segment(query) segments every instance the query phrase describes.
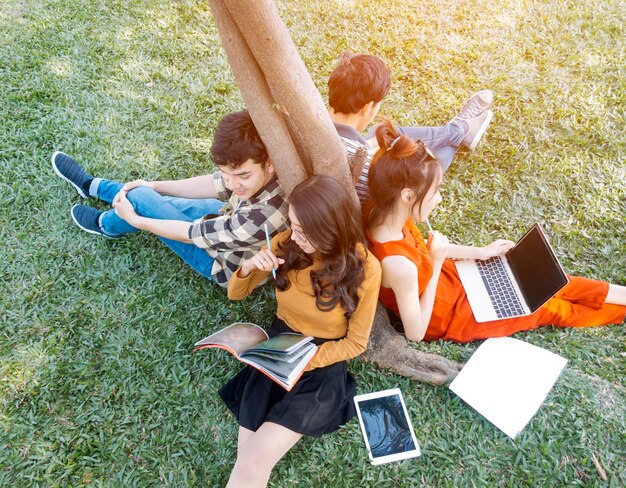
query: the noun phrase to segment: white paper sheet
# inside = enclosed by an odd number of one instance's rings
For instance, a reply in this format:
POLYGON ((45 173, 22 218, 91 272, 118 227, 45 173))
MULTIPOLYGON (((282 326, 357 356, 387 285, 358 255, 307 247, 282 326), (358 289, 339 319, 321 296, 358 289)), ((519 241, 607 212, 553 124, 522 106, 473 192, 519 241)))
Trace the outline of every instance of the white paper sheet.
POLYGON ((540 407, 567 362, 566 359, 542 348, 511 338, 506 337, 489 339, 480 346, 450 385, 451 390, 512 439, 523 429, 540 407))

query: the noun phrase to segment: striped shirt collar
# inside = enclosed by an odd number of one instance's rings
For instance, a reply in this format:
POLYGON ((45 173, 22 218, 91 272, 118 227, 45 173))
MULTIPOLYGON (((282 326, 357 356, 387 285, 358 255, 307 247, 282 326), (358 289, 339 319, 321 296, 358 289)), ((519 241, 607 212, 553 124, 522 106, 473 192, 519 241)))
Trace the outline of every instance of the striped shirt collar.
POLYGON ((348 139, 354 140, 364 145, 367 145, 367 142, 355 128, 351 126, 344 124, 333 122, 339 136, 348 139))

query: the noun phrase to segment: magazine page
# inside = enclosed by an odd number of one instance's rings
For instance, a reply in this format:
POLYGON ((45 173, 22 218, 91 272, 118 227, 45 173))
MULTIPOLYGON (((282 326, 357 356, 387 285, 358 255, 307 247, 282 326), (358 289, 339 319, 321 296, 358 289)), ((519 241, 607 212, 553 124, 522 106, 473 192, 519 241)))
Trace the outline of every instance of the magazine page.
POLYGON ((317 351, 317 346, 310 341, 314 338, 293 333, 284 333, 269 339, 265 331, 257 325, 249 323, 235 323, 195 343, 194 351, 205 348, 218 348, 227 350, 239 360, 257 369, 284 388, 289 391, 297 381, 310 361, 317 351))
POLYGON ((251 347, 268 339, 268 336, 262 328, 252 323, 234 323, 229 326, 195 343, 194 351, 206 347, 220 347, 226 349, 237 357, 246 350, 251 347))
POLYGON ((247 353, 256 352, 265 352, 275 354, 288 354, 299 349, 302 345, 307 343, 313 339, 312 337, 294 333, 282 333, 265 341, 247 349, 247 353))
POLYGON ((274 357, 270 357, 264 353, 259 354, 246 352, 241 355, 240 359, 254 365, 260 365, 282 378, 286 379, 290 378, 294 370, 297 370, 300 364, 308 362, 306 355, 312 350, 317 348, 314 344, 308 343, 292 354, 297 358, 290 360, 286 360, 289 355, 283 357, 279 355, 274 355, 274 357))
POLYGON ((288 363, 292 363, 308 352, 309 348, 305 347, 310 343, 306 343, 301 347, 292 352, 288 353, 273 353, 262 351, 255 350, 251 352, 246 350, 242 355, 244 357, 256 358, 257 357, 263 357, 275 360, 280 360, 288 363))
MULTIPOLYGON (((272 371, 273 365, 267 367, 252 360, 241 358, 241 361, 257 369, 288 391, 290 391, 302 375, 304 370, 315 354, 318 347, 311 343, 311 349, 296 363, 292 364, 293 368, 286 378, 282 375, 282 371, 280 375, 272 371)), ((284 365, 288 363, 280 362, 284 365)))

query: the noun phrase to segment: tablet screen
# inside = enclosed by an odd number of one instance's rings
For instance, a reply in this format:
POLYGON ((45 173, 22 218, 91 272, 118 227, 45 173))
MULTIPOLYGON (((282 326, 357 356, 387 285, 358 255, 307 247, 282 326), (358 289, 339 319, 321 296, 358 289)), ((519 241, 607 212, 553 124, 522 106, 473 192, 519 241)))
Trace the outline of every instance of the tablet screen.
POLYGON ((399 392, 371 398, 372 394, 362 396, 357 402, 362 429, 369 447, 371 459, 376 465, 376 461, 385 462, 401 459, 408 457, 419 456, 419 448, 415 439, 401 396, 399 392))

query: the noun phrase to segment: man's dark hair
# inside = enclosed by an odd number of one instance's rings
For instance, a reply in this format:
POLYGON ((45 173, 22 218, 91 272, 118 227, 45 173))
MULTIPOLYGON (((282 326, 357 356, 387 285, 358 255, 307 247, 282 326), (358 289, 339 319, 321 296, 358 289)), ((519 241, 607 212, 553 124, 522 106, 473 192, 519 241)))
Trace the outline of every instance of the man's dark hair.
POLYGON ((345 51, 341 56, 336 67, 330 75, 328 83, 329 106, 337 113, 352 114, 357 113, 369 102, 379 103, 385 97, 391 87, 391 75, 385 63, 377 57, 370 55, 362 54, 354 55, 345 51))
POLYGON ((231 113, 223 117, 218 124, 210 151, 211 160, 218 166, 229 166, 235 169, 250 159, 264 167, 268 159, 267 150, 257 131, 247 109, 242 111, 231 113))

